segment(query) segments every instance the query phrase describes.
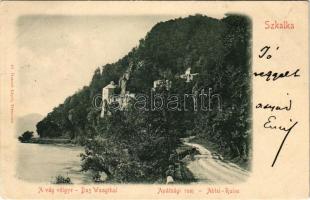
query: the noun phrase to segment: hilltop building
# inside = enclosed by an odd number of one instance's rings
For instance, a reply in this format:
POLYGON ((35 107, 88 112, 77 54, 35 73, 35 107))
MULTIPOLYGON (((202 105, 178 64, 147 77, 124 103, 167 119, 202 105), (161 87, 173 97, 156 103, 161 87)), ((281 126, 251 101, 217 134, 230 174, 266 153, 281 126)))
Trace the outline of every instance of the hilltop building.
POLYGON ((128 108, 129 102, 130 100, 135 98, 135 94, 131 93, 128 92, 130 91, 126 91, 122 88, 124 88, 124 82, 121 86, 121 94, 115 94, 115 89, 120 86, 117 85, 112 81, 109 85, 105 86, 102 90, 102 108, 100 116, 102 118, 107 115, 109 115, 111 114, 109 110, 108 111, 108 106, 113 103, 117 103, 118 106, 113 108, 115 108, 121 110, 128 108))
POLYGON ((185 74, 180 75, 180 78, 185 79, 186 79, 187 84, 188 83, 192 81, 193 81, 194 76, 198 75, 198 73, 195 73, 191 74, 191 68, 188 68, 185 72, 185 74))
POLYGON ((108 102, 109 103, 110 103, 109 100, 112 95, 114 95, 115 88, 118 86, 112 81, 111 80, 110 84, 109 84, 102 89, 102 100, 106 99, 108 102))
POLYGON ((102 108, 101 112, 100 117, 104 117, 106 114, 110 114, 107 112, 109 112, 107 108, 108 108, 108 104, 111 103, 111 98, 114 94, 116 86, 117 87, 113 81, 111 81, 110 84, 109 84, 102 89, 102 108))
POLYGON ((171 87, 172 84, 171 81, 167 80, 156 80, 153 82, 153 86, 152 90, 156 90, 154 89, 159 88, 165 87, 167 91, 168 90, 169 91, 171 87))

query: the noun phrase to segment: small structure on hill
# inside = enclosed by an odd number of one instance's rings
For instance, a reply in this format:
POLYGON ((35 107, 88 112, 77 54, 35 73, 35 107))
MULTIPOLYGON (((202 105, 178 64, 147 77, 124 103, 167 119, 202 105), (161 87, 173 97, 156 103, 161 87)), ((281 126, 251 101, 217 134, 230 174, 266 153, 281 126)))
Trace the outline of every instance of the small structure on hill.
POLYGON ((100 117, 102 118, 107 115, 110 115, 111 113, 108 108, 109 108, 109 105, 113 103, 117 103, 117 106, 113 108, 115 108, 121 110, 128 108, 129 102, 131 99, 135 98, 135 94, 128 92, 130 91, 125 91, 125 89, 124 85, 121 85, 121 93, 119 94, 115 94, 115 89, 119 87, 120 86, 116 85, 112 80, 111 83, 103 88, 102 91, 102 107, 100 117))
POLYGON ((194 76, 196 76, 200 73, 195 73, 191 74, 191 68, 188 68, 185 72, 185 74, 180 75, 180 78, 185 79, 186 79, 187 84, 188 83, 192 81, 193 81, 194 76))
POLYGON ((112 95, 114 95, 115 89, 118 86, 113 82, 115 81, 111 81, 110 84, 109 84, 102 89, 102 100, 104 100, 104 99, 108 101, 108 103, 110 103, 109 101, 112 95))
POLYGON ((153 86, 152 90, 155 90, 157 88, 164 88, 169 91, 171 87, 172 84, 171 81, 167 80, 156 80, 153 82, 153 86))
POLYGON ((104 117, 107 114, 109 114, 108 108, 108 104, 111 103, 111 98, 114 94, 116 86, 117 87, 113 81, 111 81, 110 84, 109 84, 102 89, 102 108, 101 112, 100 117, 104 117))

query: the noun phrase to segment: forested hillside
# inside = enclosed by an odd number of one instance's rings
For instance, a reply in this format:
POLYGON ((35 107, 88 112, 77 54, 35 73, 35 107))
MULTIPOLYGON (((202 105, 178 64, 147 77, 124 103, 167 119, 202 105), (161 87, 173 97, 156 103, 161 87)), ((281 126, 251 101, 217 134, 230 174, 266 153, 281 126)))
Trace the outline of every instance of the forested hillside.
POLYGON ((251 83, 250 79, 251 61, 251 24, 249 19, 243 16, 230 15, 220 20, 201 15, 185 17, 158 23, 147 34, 145 38, 140 40, 139 45, 131 50, 127 55, 114 63, 106 65, 95 71, 90 84, 66 99, 62 104, 56 107, 41 121, 37 125, 37 131, 40 137, 59 137, 70 138, 75 142, 86 146, 86 151, 83 157, 83 169, 104 172, 108 175, 109 179, 119 182, 155 182, 159 176, 163 176, 167 166, 173 162, 173 157, 180 138, 195 135, 216 144, 231 157, 239 157, 247 160, 249 156, 251 125, 251 83), (211 102, 212 109, 194 111, 193 102, 180 100, 180 105, 186 104, 187 109, 172 110, 166 108, 159 110, 149 110, 135 109, 131 106, 125 111, 113 111, 111 115, 100 119, 100 110, 93 107, 92 102, 94 96, 100 94, 103 87, 113 81, 117 84, 124 73, 129 70, 130 74, 126 89, 132 93, 150 95, 153 81, 165 79, 171 81, 171 90, 160 89, 155 92, 163 96, 190 94, 211 88, 213 92, 221 96, 221 110, 216 106, 217 102, 211 102), (191 67, 191 73, 199 73, 190 83, 178 77, 191 67))

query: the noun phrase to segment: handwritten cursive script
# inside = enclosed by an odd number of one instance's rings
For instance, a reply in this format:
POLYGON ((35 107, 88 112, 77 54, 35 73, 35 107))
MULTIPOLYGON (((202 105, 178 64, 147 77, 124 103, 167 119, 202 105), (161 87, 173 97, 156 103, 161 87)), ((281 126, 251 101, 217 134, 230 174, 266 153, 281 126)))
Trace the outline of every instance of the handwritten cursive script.
POLYGON ((299 77, 301 76, 297 73, 301 70, 299 69, 298 69, 293 72, 287 71, 282 73, 270 71, 266 72, 254 72, 254 76, 265 77, 266 77, 266 81, 273 80, 271 81, 275 81, 281 78, 295 77, 299 77))
POLYGON ((274 166, 280 153, 285 142, 288 136, 291 132, 294 127, 298 124, 298 121, 294 122, 292 121, 294 120, 290 119, 290 122, 293 123, 292 125, 288 126, 279 125, 275 125, 276 118, 277 117, 273 115, 268 117, 268 121, 264 123, 264 128, 269 129, 276 129, 282 131, 286 133, 277 152, 275 157, 271 166, 272 167, 274 166))
MULTIPOLYGON (((292 107, 292 100, 290 99, 289 101, 289 105, 285 106, 274 105, 270 104, 258 103, 255 108, 257 109, 270 110, 271 112, 276 111, 282 111, 282 110, 286 111, 290 111, 292 107)), ((289 95, 288 92, 287 95, 289 95)))

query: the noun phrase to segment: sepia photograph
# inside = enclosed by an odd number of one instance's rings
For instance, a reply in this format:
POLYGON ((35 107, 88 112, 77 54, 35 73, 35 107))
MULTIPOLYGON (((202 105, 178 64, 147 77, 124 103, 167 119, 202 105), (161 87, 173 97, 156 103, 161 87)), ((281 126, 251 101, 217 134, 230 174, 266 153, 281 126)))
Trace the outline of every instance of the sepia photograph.
POLYGON ((16 138, 19 142, 16 177, 24 181, 59 184, 125 183, 162 184, 232 184, 246 181, 250 175, 252 154, 251 77, 251 20, 246 16, 234 14, 211 16, 194 13, 187 16, 103 16, 27 15, 19 17, 17 22, 19 75, 18 86, 20 93, 18 101, 23 105, 17 121, 16 138))
POLYGON ((170 199, 186 200, 203 199, 304 199, 309 197, 310 180, 309 93, 309 2, 300 1, 75 1, 2 1, 0 7, 0 199, 136 199, 147 200, 170 199))

